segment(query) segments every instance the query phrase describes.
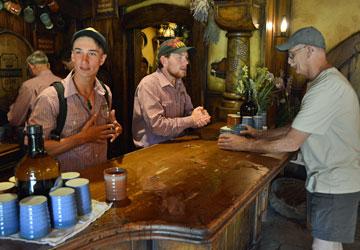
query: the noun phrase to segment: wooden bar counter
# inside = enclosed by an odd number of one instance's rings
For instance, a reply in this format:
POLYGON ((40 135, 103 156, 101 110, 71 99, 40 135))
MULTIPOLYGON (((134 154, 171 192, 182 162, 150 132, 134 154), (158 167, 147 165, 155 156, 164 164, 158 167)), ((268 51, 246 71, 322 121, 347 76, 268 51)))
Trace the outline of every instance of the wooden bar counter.
MULTIPOLYGON (((81 172, 82 177, 90 179, 90 187, 92 198, 101 201, 105 201, 105 190, 103 176, 103 170, 108 167, 119 166, 128 170, 128 200, 117 203, 101 217, 84 230, 64 243, 56 247, 56 249, 129 249, 135 250, 152 249, 169 249, 173 250, 182 249, 200 250, 211 249, 251 249, 258 240, 261 227, 261 217, 267 206, 267 195, 270 182, 282 169, 289 159, 291 154, 263 155, 254 153, 225 151, 218 148, 216 140, 207 140, 194 137, 184 137, 172 142, 157 145, 130 153, 99 166, 89 168, 81 172)), ((0 240, 0 249, 48 249, 49 245, 38 245, 12 241, 0 240)))

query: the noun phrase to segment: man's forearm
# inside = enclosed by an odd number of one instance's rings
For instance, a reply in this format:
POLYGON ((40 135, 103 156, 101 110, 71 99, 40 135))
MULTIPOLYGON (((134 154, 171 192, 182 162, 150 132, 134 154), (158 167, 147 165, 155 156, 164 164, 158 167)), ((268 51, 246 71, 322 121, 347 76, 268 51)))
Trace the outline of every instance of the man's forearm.
POLYGON ((300 148, 297 144, 290 140, 285 140, 284 136, 281 138, 272 140, 268 138, 264 139, 251 139, 250 143, 247 144, 248 149, 247 147, 246 151, 249 151, 263 153, 273 153, 292 152, 296 151, 300 148))
POLYGON ((48 154, 54 157, 58 155, 66 152, 76 147, 85 143, 87 143, 86 142, 85 138, 80 133, 74 135, 69 137, 63 138, 59 141, 51 140, 45 140, 45 148, 48 154))
POLYGON ((278 139, 286 135, 289 131, 291 127, 289 123, 288 125, 287 125, 283 127, 267 130, 259 131, 256 136, 256 138, 261 139, 267 140, 271 140, 278 139))
POLYGON ((194 123, 194 122, 191 116, 186 116, 188 117, 179 117, 171 118, 161 117, 156 120, 150 120, 148 125, 151 129, 154 134, 161 136, 166 136, 175 137, 182 133, 185 129, 192 127, 193 127, 194 123))
POLYGON ((286 152, 293 152, 299 150, 302 144, 303 144, 310 134, 308 133, 293 129, 289 126, 288 130, 284 129, 286 128, 277 130, 273 135, 275 135, 278 137, 275 139, 270 139, 269 137, 264 139, 250 139, 249 143, 247 143, 248 151, 259 152, 269 152, 273 153, 286 152), (286 133, 280 134, 284 131, 288 131, 286 133))

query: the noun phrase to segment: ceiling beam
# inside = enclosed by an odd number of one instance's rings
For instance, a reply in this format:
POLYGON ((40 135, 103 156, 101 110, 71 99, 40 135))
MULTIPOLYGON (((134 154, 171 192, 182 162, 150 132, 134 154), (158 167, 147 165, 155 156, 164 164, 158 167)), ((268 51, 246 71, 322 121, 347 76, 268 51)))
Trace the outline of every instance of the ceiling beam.
POLYGON ((91 18, 93 13, 92 6, 92 2, 94 1, 84 0, 74 0, 70 1, 66 0, 57 0, 58 3, 60 7, 60 11, 65 14, 73 18, 79 19, 81 20, 82 19, 91 18))

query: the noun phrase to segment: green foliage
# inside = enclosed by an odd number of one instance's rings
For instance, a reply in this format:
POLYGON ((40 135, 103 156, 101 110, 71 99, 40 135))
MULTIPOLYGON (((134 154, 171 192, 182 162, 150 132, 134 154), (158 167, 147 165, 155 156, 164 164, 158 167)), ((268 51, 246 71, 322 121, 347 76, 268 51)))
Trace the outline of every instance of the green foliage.
POLYGON ((248 66, 244 65, 241 70, 239 77, 234 87, 235 93, 242 95, 244 95, 246 91, 251 90, 254 96, 258 106, 258 111, 266 111, 271 102, 272 98, 272 94, 275 88, 274 81, 274 77, 272 73, 270 73, 266 67, 257 67, 256 70, 255 75, 252 79, 249 75, 248 66))
POLYGON ((244 65, 241 69, 239 77, 234 85, 234 92, 240 95, 244 95, 247 90, 251 89, 251 85, 249 80, 249 74, 247 65, 244 65))

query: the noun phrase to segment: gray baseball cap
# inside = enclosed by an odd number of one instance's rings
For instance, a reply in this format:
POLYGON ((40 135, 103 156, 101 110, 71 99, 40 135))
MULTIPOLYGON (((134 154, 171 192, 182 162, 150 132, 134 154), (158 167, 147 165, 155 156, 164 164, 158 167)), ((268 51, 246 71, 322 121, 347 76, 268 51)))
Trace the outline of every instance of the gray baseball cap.
POLYGON ((326 48, 325 44, 325 40, 323 36, 320 31, 313 27, 306 27, 296 31, 296 32, 292 34, 286 43, 279 45, 275 47, 280 51, 287 51, 292 48, 299 44, 311 45, 316 47, 325 49, 326 48))
POLYGON ((73 34, 72 41, 71 40, 72 48, 76 39, 77 39, 80 37, 89 37, 93 39, 103 50, 105 54, 108 54, 108 47, 107 42, 104 36, 98 31, 91 27, 89 27, 78 31, 73 34))

